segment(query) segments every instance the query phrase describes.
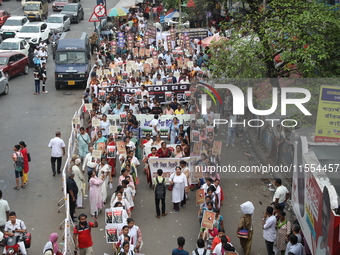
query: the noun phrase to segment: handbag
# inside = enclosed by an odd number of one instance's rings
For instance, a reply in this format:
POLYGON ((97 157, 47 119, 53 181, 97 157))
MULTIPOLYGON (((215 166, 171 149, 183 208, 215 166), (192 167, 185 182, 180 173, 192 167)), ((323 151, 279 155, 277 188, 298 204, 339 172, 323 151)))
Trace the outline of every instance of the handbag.
POLYGON ((243 217, 243 221, 244 225, 243 228, 242 228, 237 232, 237 236, 238 238, 247 239, 249 238, 249 232, 246 228, 246 223, 244 218, 243 217))
POLYGON ((27 153, 28 162, 31 162, 31 158, 30 153, 27 153))
POLYGON ((173 190, 173 184, 171 184, 168 186, 168 190, 171 191, 173 190))

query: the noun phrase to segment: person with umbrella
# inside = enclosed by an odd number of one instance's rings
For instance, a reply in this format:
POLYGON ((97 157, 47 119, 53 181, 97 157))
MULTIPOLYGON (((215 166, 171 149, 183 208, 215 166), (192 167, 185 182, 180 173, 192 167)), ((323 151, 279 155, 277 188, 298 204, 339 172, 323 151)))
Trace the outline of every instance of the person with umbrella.
POLYGON ((252 202, 248 201, 240 205, 240 208, 243 214, 241 218, 240 219, 237 230, 237 236, 238 236, 240 240, 240 244, 243 249, 245 254, 248 255, 250 254, 252 241, 253 232, 252 219, 254 211, 254 206, 252 202))

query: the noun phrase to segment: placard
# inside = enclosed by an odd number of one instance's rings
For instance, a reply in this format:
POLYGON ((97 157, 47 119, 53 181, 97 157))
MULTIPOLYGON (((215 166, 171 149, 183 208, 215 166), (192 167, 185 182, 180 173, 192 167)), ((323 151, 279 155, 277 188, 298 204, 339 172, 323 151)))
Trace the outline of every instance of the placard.
POLYGON ((140 57, 145 56, 145 48, 140 48, 139 51, 139 56, 142 56, 140 57))
POLYGON ((152 63, 154 68, 158 67, 159 63, 158 59, 153 59, 153 63, 152 63))
POLYGON ((74 126, 75 125, 77 125, 75 126, 80 125, 80 116, 75 116, 72 121, 74 126))
POLYGON ((94 118, 92 118, 92 127, 100 127, 100 119, 94 118))
POLYGON ((92 111, 93 107, 92 109, 92 103, 87 103, 89 104, 84 104, 85 106, 86 111, 92 111))
POLYGON ((107 158, 115 158, 115 150, 116 146, 107 146, 107 158))
POLYGON ((126 149, 125 142, 123 141, 118 141, 117 144, 117 151, 120 155, 125 154, 126 154, 126 149))
POLYGON ((119 74, 121 69, 120 67, 114 67, 114 69, 113 69, 115 74, 119 74))
POLYGON ((215 155, 221 155, 222 143, 222 141, 214 141, 213 143, 212 154, 215 155))
POLYGON ((139 52, 138 49, 139 48, 133 48, 133 51, 134 57, 137 57, 139 52))
POLYGON ((193 142, 193 149, 192 154, 195 155, 199 156, 201 154, 202 146, 202 142, 193 142))
POLYGON ((104 69, 103 71, 104 75, 108 75, 111 74, 110 69, 104 69))
POLYGON ((174 100, 172 99, 173 93, 171 92, 165 92, 165 98, 166 102, 171 102, 174 100))
POLYGON ((100 150, 93 150, 92 153, 92 158, 99 159, 101 159, 102 151, 100 150))
POLYGON ((150 49, 145 49, 145 55, 148 59, 150 57, 150 53, 151 55, 150 49))
POLYGON ((147 75, 148 74, 151 72, 151 67, 149 63, 144 63, 144 71, 147 75))
POLYGON ((110 126, 109 129, 110 134, 118 134, 118 130, 117 126, 110 126))
POLYGON ((96 150, 100 150, 102 153, 103 154, 104 154, 106 147, 106 143, 104 142, 100 142, 96 143, 96 150))
POLYGON ((201 227, 207 229, 213 229, 213 224, 215 219, 215 215, 216 213, 205 210, 203 216, 201 224, 201 227))
POLYGON ((200 189, 196 190, 196 205, 200 205, 204 203, 205 202, 205 198, 204 189, 200 189))
POLYGON ((187 64, 188 68, 193 68, 193 61, 188 61, 187 64))

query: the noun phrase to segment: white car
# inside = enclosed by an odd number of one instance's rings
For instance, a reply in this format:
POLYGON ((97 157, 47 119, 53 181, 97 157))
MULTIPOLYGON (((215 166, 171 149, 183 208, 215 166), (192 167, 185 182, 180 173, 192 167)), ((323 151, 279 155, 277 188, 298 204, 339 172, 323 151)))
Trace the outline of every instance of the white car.
POLYGON ((5 76, 2 70, 0 70, 0 94, 7 95, 9 91, 9 85, 7 77, 5 76))
POLYGON ((47 44, 49 39, 50 29, 47 25, 46 22, 33 22, 23 26, 18 33, 17 33, 15 38, 21 39, 25 39, 28 43, 35 45, 39 45, 41 41, 45 41, 47 44))
POLYGON ((13 16, 9 17, 1 28, 0 30, 0 34, 3 39, 15 37, 16 33, 20 31, 21 27, 29 23, 29 21, 27 17, 23 16, 13 16))
POLYGON ((65 32, 70 30, 71 22, 69 17, 67 16, 69 15, 61 14, 53 14, 49 16, 46 21, 47 26, 50 28, 51 32, 52 33, 56 32, 59 33, 65 32))
POLYGON ((18 52, 28 56, 29 49, 30 47, 29 43, 27 43, 24 39, 8 38, 10 39, 5 39, 0 45, 0 52, 18 52))

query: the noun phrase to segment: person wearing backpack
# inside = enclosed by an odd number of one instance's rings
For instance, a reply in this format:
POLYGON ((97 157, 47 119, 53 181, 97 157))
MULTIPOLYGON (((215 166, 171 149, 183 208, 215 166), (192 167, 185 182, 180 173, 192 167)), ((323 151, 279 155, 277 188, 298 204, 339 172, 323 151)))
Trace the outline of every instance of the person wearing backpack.
POLYGON ((209 255, 211 254, 210 250, 203 248, 205 247, 204 240, 202 239, 198 239, 197 242, 197 246, 198 248, 192 251, 192 255, 209 255))
POLYGON ((165 210, 165 206, 166 188, 165 179, 162 175, 163 173, 162 169, 158 169, 157 172, 158 176, 154 178, 153 182, 154 184, 155 197, 156 213, 156 217, 159 218, 160 218, 160 210, 159 206, 160 200, 162 203, 162 216, 166 216, 167 214, 165 210))
POLYGON ((14 152, 12 156, 12 158, 14 162, 14 166, 16 181, 16 185, 13 189, 20 190, 19 179, 20 176, 22 185, 20 186, 24 189, 25 188, 23 174, 24 163, 24 159, 22 153, 18 150, 20 150, 20 145, 15 145, 13 150, 14 152))

